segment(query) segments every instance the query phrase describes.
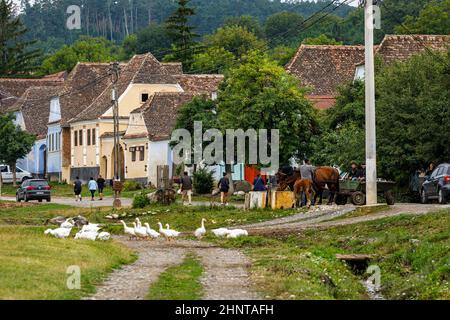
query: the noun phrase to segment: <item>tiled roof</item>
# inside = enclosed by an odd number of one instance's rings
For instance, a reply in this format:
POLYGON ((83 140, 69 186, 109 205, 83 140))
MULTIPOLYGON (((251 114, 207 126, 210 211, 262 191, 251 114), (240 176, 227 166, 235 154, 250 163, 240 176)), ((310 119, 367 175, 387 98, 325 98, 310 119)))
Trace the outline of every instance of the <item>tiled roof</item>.
POLYGON ((296 54, 286 67, 287 71, 298 78, 303 86, 311 87, 312 90, 311 95, 333 95, 337 93, 337 89, 340 85, 353 80, 355 72, 355 65, 359 62, 364 59, 364 46, 330 45, 301 45, 296 54))
MULTIPOLYGON (((140 55, 136 55, 126 64, 121 66, 121 69, 119 79, 116 85, 117 89, 117 96, 120 97, 131 83, 153 83, 176 84, 176 81, 163 66, 160 62, 155 59, 150 53, 140 55)), ((72 122, 97 119, 107 111, 112 105, 111 99, 112 83, 110 83, 103 91, 85 110, 69 121, 72 122)))
POLYGON ((177 116, 177 112, 181 106, 191 101, 194 95, 190 93, 157 93, 149 99, 141 108, 143 116, 147 129, 150 140, 157 141, 170 139, 176 123, 177 116))
POLYGON ((61 86, 64 81, 64 73, 57 73, 59 74, 50 75, 43 78, 31 79, 9 78, 0 78, 0 113, 5 112, 9 108, 14 105, 25 92, 29 88, 33 86, 61 86))
POLYGON ((82 112, 110 85, 109 68, 109 64, 103 63, 78 63, 69 75, 63 90, 61 90, 60 95, 61 119, 61 125, 67 125, 68 121, 82 112))
POLYGON ((50 110, 50 102, 53 97, 57 96, 60 89, 60 87, 54 86, 34 86, 27 89, 20 99, 12 106, 7 111, 21 111, 24 121, 26 130, 31 133, 41 138, 46 136, 47 132, 47 127, 50 110))
POLYGON ((381 44, 377 47, 376 53, 380 55, 385 63, 389 64, 395 61, 405 61, 414 55, 422 52, 428 48, 432 50, 446 50, 450 49, 450 35, 386 35, 381 44))
POLYGON ((169 73, 173 75, 179 75, 183 74, 183 67, 182 63, 174 62, 170 62, 172 63, 162 63, 162 64, 169 73))
POLYGON ((202 95, 206 94, 210 97, 213 92, 217 92, 220 84, 223 81, 224 77, 223 75, 189 75, 185 74, 183 75, 176 75, 175 77, 177 81, 185 92, 191 93, 195 95, 202 95))

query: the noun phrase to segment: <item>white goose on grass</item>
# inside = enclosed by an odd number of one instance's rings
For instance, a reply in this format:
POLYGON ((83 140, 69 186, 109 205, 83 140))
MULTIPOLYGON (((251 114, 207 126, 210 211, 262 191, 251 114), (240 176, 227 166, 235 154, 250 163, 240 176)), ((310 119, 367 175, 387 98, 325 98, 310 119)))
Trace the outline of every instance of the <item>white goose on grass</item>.
POLYGON ((130 239, 132 238, 136 238, 136 234, 135 233, 134 228, 128 227, 124 221, 122 220, 119 221, 122 223, 122 224, 124 228, 124 233, 128 235, 129 235, 130 239))
POLYGON ((146 238, 148 237, 146 228, 141 227, 140 228, 136 222, 133 222, 134 230, 135 235, 139 238, 146 238))
POLYGON ((201 227, 197 229, 194 233, 195 237, 200 240, 201 239, 206 235, 206 231, 207 232, 205 227, 205 223, 207 220, 203 218, 201 223, 201 227))
POLYGON ((221 237, 219 238, 225 237, 229 234, 230 230, 226 228, 218 228, 220 229, 216 229, 212 230, 213 234, 217 237, 221 237))
POLYGON ((84 225, 81 230, 81 232, 93 232, 97 233, 101 228, 99 224, 91 224, 87 225, 84 225))
POLYGON ((152 238, 155 239, 159 238, 161 234, 156 231, 150 228, 149 223, 145 223, 144 225, 146 229, 147 235, 152 238))
POLYGON ((97 239, 98 233, 96 232, 87 232, 89 231, 84 232, 80 231, 75 236, 75 240, 89 240, 94 241, 97 239))
POLYGON ((248 236, 248 231, 241 229, 237 229, 233 230, 229 230, 229 233, 227 234, 227 238, 230 238, 235 239, 240 237, 244 237, 248 236))
POLYGON ((66 220, 60 225, 60 228, 68 228, 70 229, 74 227, 73 219, 71 218, 70 218, 66 220))
POLYGON ((46 235, 50 234, 56 238, 60 239, 64 239, 68 237, 69 237, 70 234, 72 229, 70 228, 58 228, 56 229, 48 229, 43 233, 46 235))
POLYGON ((111 239, 111 234, 107 232, 103 232, 99 233, 97 237, 99 239, 97 240, 103 241, 107 241, 111 239))

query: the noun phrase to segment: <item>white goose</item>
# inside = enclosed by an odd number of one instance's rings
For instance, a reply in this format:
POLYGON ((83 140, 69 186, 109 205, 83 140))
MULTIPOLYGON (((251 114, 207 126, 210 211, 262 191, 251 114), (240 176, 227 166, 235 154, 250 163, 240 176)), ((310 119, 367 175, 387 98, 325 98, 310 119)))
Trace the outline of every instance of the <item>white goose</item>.
POLYGON ((219 238, 226 237, 229 233, 231 231, 226 228, 218 228, 220 229, 216 229, 212 230, 213 234, 217 237, 221 237, 219 238))
POLYGON ((175 230, 171 229, 170 230, 170 225, 168 224, 166 224, 166 230, 173 235, 171 236, 174 237, 178 237, 181 233, 175 230))
POLYGON ((87 232, 79 231, 75 236, 75 240, 89 240, 94 241, 97 239, 98 233, 96 232, 87 232))
POLYGON ((236 229, 234 230, 229 230, 229 233, 227 234, 227 238, 231 238, 236 239, 234 238, 244 237, 248 236, 248 232, 246 230, 240 229, 236 229))
POLYGON ((66 220, 60 225, 60 228, 70 228, 70 229, 74 227, 73 219, 71 218, 70 218, 66 220))
POLYGON ((72 229, 70 228, 59 228, 52 230, 53 229, 48 229, 43 233, 46 235, 50 234, 56 238, 61 239, 67 238, 70 234, 72 229))
POLYGON ((99 224, 91 224, 87 225, 84 225, 81 230, 81 232, 95 232, 97 233, 101 228, 99 224))
POLYGON ((142 238, 144 239, 148 237, 146 228, 140 227, 135 223, 137 222, 133 222, 134 230, 135 234, 138 238, 142 238))
POLYGON ((170 230, 170 226, 169 225, 167 229, 164 229, 161 223, 162 222, 158 222, 159 228, 159 232, 168 240, 172 240, 170 239, 176 237, 180 234, 179 233, 175 234, 173 230, 170 230))
POLYGON ((128 235, 129 235, 130 239, 132 238, 136 238, 136 234, 135 233, 134 228, 128 227, 124 221, 123 220, 119 221, 121 222, 124 228, 124 233, 128 235))
POLYGON ((147 235, 152 238, 155 239, 159 238, 160 235, 161 234, 156 231, 150 228, 149 223, 145 223, 144 225, 146 229, 147 235))
POLYGON ((202 220, 201 227, 197 229, 194 233, 195 237, 200 240, 201 239, 206 235, 206 232, 205 223, 207 220, 203 218, 202 220))
POLYGON ((111 239, 111 234, 110 234, 107 232, 102 232, 97 236, 98 240, 103 241, 107 241, 111 239))

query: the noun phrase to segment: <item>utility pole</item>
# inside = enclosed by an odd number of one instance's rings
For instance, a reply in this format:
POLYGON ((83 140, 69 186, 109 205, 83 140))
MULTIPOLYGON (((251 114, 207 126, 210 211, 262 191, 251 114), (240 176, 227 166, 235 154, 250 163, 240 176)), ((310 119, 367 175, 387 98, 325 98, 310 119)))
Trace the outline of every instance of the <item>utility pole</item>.
POLYGON ((376 124, 375 101, 375 84, 374 47, 373 43, 374 39, 374 13, 373 0, 364 0, 365 18, 365 101, 366 155, 366 201, 367 205, 373 205, 377 204, 377 179, 376 156, 376 124))
POLYGON ((111 64, 113 81, 112 96, 113 107, 113 111, 114 149, 114 176, 113 180, 114 198, 114 202, 113 207, 117 208, 121 207, 121 202, 119 197, 121 190, 121 183, 122 179, 121 174, 121 161, 119 153, 120 148, 119 125, 119 110, 118 99, 117 84, 119 77, 119 62, 115 62, 111 64))

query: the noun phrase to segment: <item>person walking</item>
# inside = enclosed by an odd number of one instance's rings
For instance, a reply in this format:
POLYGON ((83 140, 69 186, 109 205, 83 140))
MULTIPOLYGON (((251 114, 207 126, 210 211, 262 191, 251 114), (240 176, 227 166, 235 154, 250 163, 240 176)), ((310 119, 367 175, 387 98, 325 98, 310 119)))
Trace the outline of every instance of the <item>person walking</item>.
POLYGON ((193 185, 191 177, 188 174, 188 172, 184 172, 183 176, 181 180, 182 201, 183 206, 186 198, 187 197, 188 199, 188 204, 191 205, 192 205, 192 185, 193 185))
POLYGON ((88 185, 89 190, 91 194, 91 201, 94 201, 95 199, 95 193, 96 193, 98 189, 98 185, 96 181, 95 181, 93 177, 91 177, 89 182, 88 185))
POLYGON ((228 195, 230 187, 230 183, 228 177, 227 178, 227 173, 223 173, 223 177, 220 180, 218 184, 218 188, 220 189, 221 195, 221 204, 224 205, 228 205, 228 195))
POLYGON ((104 178, 100 175, 99 175, 97 179, 97 183, 99 195, 99 200, 103 200, 103 192, 105 185, 106 182, 104 178))
POLYGON ((73 184, 74 188, 74 192, 76 200, 77 201, 82 201, 82 195, 81 197, 82 189, 82 183, 78 176, 77 175, 76 179, 73 184))
POLYGON ((306 190, 302 192, 302 206, 303 206, 307 205, 309 208, 311 204, 312 192, 313 178, 314 172, 314 166, 312 166, 310 160, 305 158, 304 163, 304 164, 300 166, 300 173, 302 181, 302 190, 306 190))

